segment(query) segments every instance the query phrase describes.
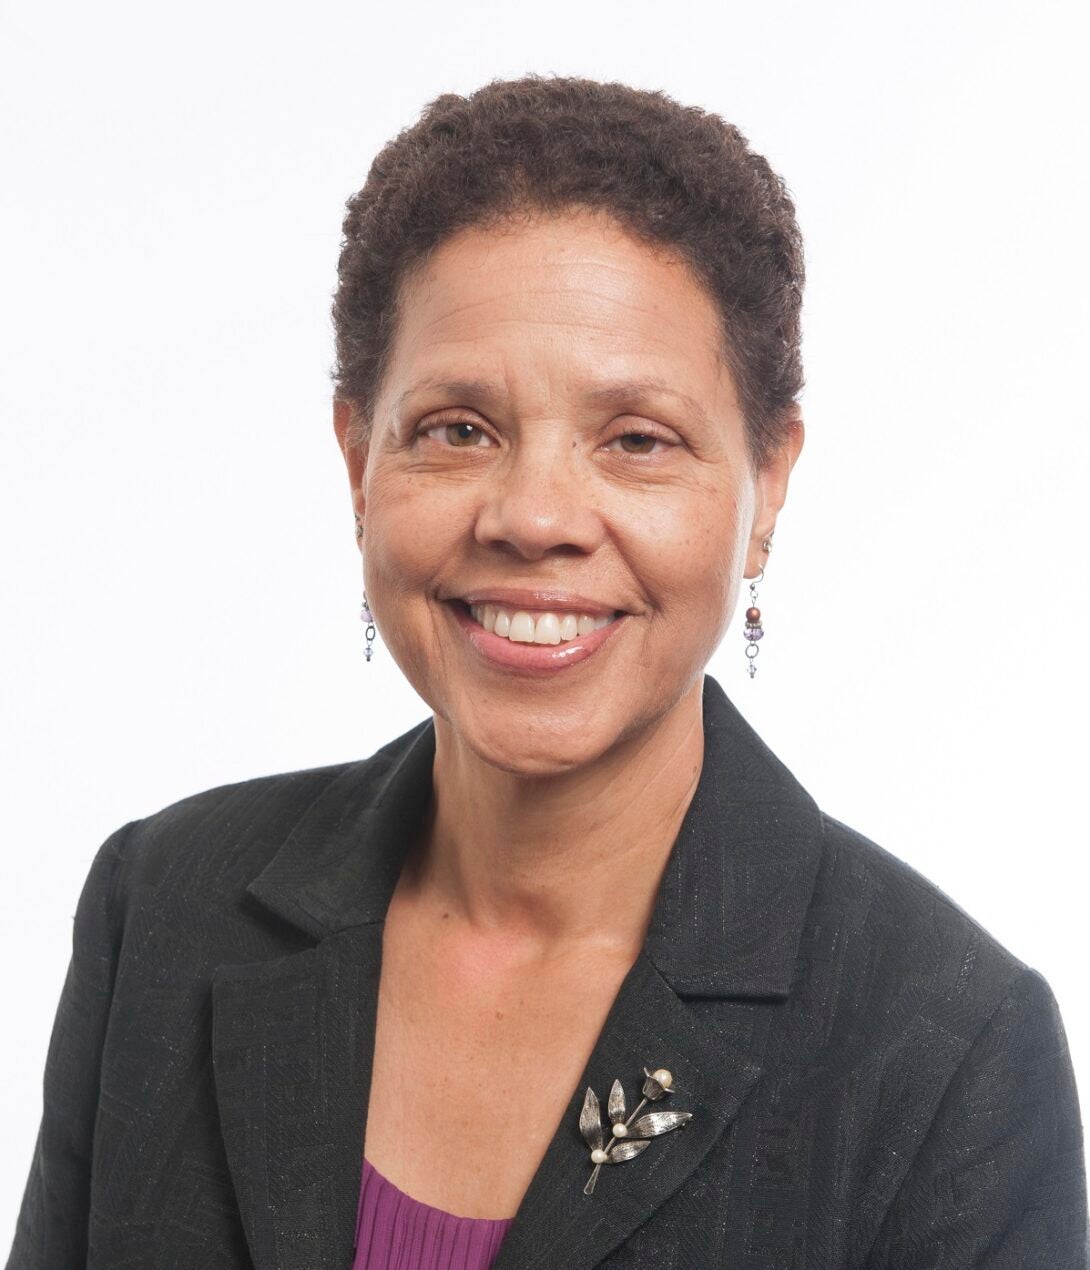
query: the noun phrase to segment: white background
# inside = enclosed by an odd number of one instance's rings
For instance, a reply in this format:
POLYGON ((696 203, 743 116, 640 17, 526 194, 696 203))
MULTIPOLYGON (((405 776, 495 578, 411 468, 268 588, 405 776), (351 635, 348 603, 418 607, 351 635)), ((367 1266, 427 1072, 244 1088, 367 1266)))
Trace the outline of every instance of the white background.
POLYGON ((709 669, 821 806, 919 869, 1052 985, 1064 1018, 1085 1105, 1090 1105, 1090 997, 1086 994, 1088 621, 1085 508, 1088 485, 1086 96, 1078 3, 644 3, 341 5, 70 3, 22 0, 0 6, 3 477, 3 876, 0 944, 5 1018, 15 1022, 0 1050, 0 1249, 7 1250, 41 1112, 41 1070, 71 944, 71 915, 95 849, 114 828, 194 791, 251 776, 363 757, 428 714, 382 648, 368 667, 361 658, 360 577, 346 477, 330 423, 330 308, 344 199, 362 184, 375 151, 436 95, 531 71, 621 79, 723 113, 783 172, 796 199, 810 264, 805 323, 807 435, 760 598, 767 626, 755 681, 745 677, 741 611, 709 669))

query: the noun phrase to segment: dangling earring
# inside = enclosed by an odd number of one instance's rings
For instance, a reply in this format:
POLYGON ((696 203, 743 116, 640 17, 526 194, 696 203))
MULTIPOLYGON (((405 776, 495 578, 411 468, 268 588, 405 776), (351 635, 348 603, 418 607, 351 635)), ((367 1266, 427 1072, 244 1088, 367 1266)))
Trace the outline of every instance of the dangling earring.
MULTIPOLYGON (((376 635, 376 630, 373 616, 369 607, 365 591, 364 589, 360 617, 365 624, 365 640, 364 655, 367 662, 371 660, 373 652, 373 646, 376 635)), ((359 515, 355 514, 355 533, 357 540, 363 536, 363 527, 359 515)))
MULTIPOLYGON (((748 662, 748 673, 751 679, 756 675, 755 659, 759 651, 758 642, 763 637, 764 631, 761 622, 761 611, 755 604, 757 597, 757 585, 763 580, 764 570, 762 566, 757 577, 749 582, 750 606, 746 612, 745 636, 748 642, 745 651, 748 662)), ((767 553, 771 551, 771 535, 762 542, 762 549, 767 553)))
POLYGON ((360 614, 361 620, 365 622, 365 643, 364 652, 365 660, 369 662, 372 658, 373 646, 376 635, 376 628, 374 624, 374 620, 367 601, 366 592, 364 590, 360 614))

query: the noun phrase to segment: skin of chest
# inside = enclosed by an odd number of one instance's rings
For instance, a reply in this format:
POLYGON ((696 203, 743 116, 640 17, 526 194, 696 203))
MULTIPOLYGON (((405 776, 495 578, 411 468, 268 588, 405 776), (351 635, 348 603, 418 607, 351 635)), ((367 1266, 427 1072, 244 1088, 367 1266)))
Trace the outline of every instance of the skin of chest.
POLYGON ((634 950, 583 948, 528 959, 507 941, 448 935, 391 911, 384 934, 375 1045, 364 1155, 381 1174, 411 1197, 460 1216, 499 1219, 513 1216, 566 1109, 624 977, 636 955, 634 950))

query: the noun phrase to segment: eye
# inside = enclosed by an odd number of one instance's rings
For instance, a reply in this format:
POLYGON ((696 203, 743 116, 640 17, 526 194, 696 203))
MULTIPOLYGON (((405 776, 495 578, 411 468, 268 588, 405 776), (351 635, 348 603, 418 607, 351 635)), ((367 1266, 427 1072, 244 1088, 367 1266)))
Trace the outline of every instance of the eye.
POLYGON ((658 445, 665 447, 670 446, 670 442, 654 433, 633 431, 619 435, 610 442, 608 446, 613 446, 615 442, 620 442, 622 451, 626 453, 637 455, 650 455, 656 452, 653 446, 658 445))
POLYGON ((467 421, 454 421, 427 425, 420 429, 420 436, 438 432, 445 439, 436 441, 445 448, 487 448, 494 445, 492 438, 478 426, 467 421))

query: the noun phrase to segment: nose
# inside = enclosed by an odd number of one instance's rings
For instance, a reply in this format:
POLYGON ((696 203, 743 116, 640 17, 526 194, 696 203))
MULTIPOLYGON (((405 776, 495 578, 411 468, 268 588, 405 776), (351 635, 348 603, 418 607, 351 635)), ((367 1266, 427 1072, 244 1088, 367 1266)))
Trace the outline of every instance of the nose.
POLYGON ((577 447, 561 435, 548 438, 539 433, 537 440, 515 445, 482 488, 482 496, 475 523, 475 540, 483 546, 503 547, 528 560, 537 560, 550 553, 589 554, 600 544, 604 531, 603 521, 595 506, 593 476, 577 458, 577 447))

